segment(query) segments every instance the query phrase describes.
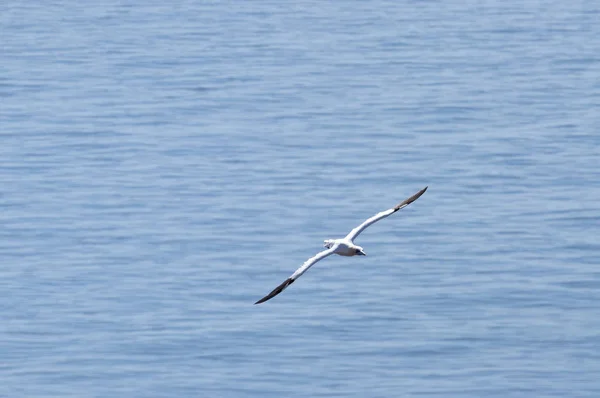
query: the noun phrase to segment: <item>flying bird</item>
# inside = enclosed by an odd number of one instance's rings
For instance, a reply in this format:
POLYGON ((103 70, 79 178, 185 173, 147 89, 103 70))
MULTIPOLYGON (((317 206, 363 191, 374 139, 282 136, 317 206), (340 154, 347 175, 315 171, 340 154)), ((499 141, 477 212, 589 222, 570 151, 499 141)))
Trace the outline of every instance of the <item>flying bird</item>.
POLYGON ((353 241, 363 231, 368 227, 378 221, 387 217, 410 204, 419 198, 426 191, 428 187, 427 186, 412 196, 398 204, 394 207, 379 213, 371 217, 355 228, 346 236, 340 239, 329 239, 324 241, 324 247, 327 248, 309 259, 286 280, 267 295, 254 304, 260 304, 278 295, 309 269, 312 265, 334 253, 343 256, 353 256, 358 255, 365 256, 366 254, 361 246, 355 245, 353 241))

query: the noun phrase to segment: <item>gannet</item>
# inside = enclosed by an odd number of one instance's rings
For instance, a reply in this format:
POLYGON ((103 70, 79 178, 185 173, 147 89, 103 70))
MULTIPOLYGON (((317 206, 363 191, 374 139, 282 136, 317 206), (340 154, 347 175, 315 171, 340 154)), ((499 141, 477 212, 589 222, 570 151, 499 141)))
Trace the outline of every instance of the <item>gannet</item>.
POLYGON ((416 200, 429 188, 425 187, 414 195, 401 202, 394 207, 376 214, 355 228, 347 235, 343 238, 339 239, 329 239, 324 241, 324 247, 327 249, 322 251, 310 258, 287 279, 267 295, 254 304, 260 304, 278 295, 309 269, 312 265, 334 253, 343 256, 366 256, 364 249, 353 242, 361 232, 374 223, 387 217, 410 204, 416 200))

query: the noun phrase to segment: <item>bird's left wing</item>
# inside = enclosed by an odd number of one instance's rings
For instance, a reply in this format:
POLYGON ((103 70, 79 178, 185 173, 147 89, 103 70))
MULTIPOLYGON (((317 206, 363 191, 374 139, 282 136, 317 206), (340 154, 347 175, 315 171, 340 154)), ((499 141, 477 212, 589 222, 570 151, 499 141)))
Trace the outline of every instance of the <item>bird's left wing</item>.
POLYGON ((363 222, 362 224, 352 230, 345 238, 346 239, 352 241, 365 229, 369 226, 378 221, 389 216, 390 215, 407 206, 416 200, 426 191, 428 187, 426 187, 421 190, 412 196, 401 202, 394 207, 385 211, 379 213, 363 222))
POLYGON ((284 290, 290 285, 313 265, 317 262, 326 257, 334 253, 334 252, 338 245, 333 245, 332 247, 326 250, 320 252, 314 256, 309 259, 300 267, 287 279, 281 284, 272 291, 266 296, 256 302, 255 304, 259 304, 264 302, 274 297, 279 294, 284 290))

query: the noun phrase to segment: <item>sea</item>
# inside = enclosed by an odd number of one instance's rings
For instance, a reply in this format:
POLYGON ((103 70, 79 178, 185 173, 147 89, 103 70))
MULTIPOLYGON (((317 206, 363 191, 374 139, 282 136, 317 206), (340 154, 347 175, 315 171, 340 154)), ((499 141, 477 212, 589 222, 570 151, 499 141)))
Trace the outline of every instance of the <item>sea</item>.
POLYGON ((219 1, 7 1, 0 8, 0 398, 177 397, 271 398, 324 397, 600 398, 600 3, 594 1, 525 0, 219 1), (324 239, 340 238, 370 216, 390 208, 428 185, 428 191, 416 202, 365 230, 356 240, 368 256, 324 258, 275 299, 253 305, 292 274, 303 262, 323 249, 324 239))

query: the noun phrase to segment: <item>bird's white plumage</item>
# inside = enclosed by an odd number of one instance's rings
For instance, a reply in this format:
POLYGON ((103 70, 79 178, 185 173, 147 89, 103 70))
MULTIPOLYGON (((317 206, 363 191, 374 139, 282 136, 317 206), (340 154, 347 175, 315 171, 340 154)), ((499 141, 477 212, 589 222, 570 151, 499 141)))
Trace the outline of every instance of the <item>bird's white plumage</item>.
POLYGON ((381 212, 370 218, 365 221, 357 227, 352 230, 345 238, 346 239, 352 241, 364 230, 371 225, 376 222, 382 219, 387 217, 395 212, 394 208, 381 212))
POLYGON ((290 276, 290 279, 295 280, 301 276, 304 273, 313 265, 317 262, 326 257, 334 253, 338 245, 334 245, 330 248, 322 251, 317 254, 309 259, 290 276))
POLYGON ((258 304, 266 301, 279 294, 309 269, 313 265, 322 259, 334 253, 343 256, 366 255, 361 247, 356 245, 352 242, 361 232, 374 223, 389 216, 413 202, 421 196, 426 191, 428 187, 426 187, 415 194, 392 208, 378 213, 365 221, 355 228, 343 239, 327 240, 324 242, 327 249, 322 251, 310 258, 300 267, 285 281, 266 296, 254 304, 258 304))

